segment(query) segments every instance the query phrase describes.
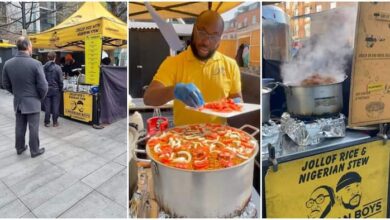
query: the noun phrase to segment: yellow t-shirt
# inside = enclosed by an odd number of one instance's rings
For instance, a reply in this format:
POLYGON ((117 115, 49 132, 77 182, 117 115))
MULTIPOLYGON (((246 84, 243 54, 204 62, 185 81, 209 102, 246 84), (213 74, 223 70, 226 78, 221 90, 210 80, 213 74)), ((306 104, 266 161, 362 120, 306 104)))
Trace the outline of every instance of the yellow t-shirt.
MULTIPOLYGON (((166 58, 160 66, 153 79, 161 83, 167 87, 174 86, 178 83, 193 83, 198 87, 202 94, 205 102, 217 101, 228 97, 231 95, 241 92, 241 84, 239 67, 234 60, 218 52, 215 53, 206 63, 199 60, 194 56, 190 47, 189 48, 176 56, 166 58)), ((226 123, 225 119, 185 109, 185 104, 178 100, 174 100, 174 105, 173 109, 174 117, 174 123, 176 126, 188 124, 203 123, 226 123)))

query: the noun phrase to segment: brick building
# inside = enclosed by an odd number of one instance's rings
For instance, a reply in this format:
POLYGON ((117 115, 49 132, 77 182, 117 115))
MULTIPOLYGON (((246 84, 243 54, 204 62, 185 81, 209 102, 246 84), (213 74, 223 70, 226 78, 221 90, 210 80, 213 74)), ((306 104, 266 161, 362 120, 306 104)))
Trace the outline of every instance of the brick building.
POLYGON ((318 13, 336 8, 345 7, 354 7, 357 3, 347 2, 313 2, 306 1, 302 2, 282 2, 274 4, 279 7, 289 15, 290 19, 290 27, 291 33, 293 40, 298 41, 307 38, 311 36, 311 17, 318 13))
POLYGON ((261 18, 260 9, 260 2, 255 2, 248 5, 242 6, 238 8, 234 18, 230 20, 225 22, 225 29, 223 34, 221 43, 219 51, 220 51, 234 58, 238 48, 242 43, 248 44, 250 51, 250 66, 260 66, 260 16, 261 18))

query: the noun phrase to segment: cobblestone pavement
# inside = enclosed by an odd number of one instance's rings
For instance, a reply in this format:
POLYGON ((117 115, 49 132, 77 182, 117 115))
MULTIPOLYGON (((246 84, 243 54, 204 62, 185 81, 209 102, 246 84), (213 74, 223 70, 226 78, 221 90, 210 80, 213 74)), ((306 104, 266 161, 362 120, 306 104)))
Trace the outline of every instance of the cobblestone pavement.
MULTIPOLYGON (((10 217, 14 218, 25 217, 30 218, 55 217, 122 218, 127 217, 127 171, 126 118, 114 123, 100 130, 94 129, 89 125, 62 118, 58 119, 60 126, 47 128, 43 126, 44 113, 41 113, 40 138, 41 146, 46 148, 46 152, 39 157, 31 158, 28 150, 21 155, 17 155, 14 146, 15 117, 13 110, 13 96, 4 90, 0 90, 0 218, 10 217)), ((28 143, 28 134, 26 134, 26 143, 28 143)))

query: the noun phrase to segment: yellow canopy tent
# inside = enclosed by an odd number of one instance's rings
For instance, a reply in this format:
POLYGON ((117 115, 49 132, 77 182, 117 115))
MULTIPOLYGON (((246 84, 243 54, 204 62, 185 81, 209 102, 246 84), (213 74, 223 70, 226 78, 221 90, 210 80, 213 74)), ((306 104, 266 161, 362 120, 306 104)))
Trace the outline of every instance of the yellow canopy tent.
POLYGON ((46 31, 29 36, 34 48, 57 49, 75 50, 74 51, 84 50, 84 43, 85 37, 91 34, 101 34, 103 38, 103 49, 108 50, 126 45, 127 37, 127 24, 113 15, 99 2, 86 2, 75 13, 58 25, 46 31))
MULTIPOLYGON (((219 12, 221 14, 241 4, 243 2, 149 2, 155 9, 160 16, 164 18, 190 18, 197 17, 202 11, 207 10, 211 10, 219 12)), ((148 11, 142 2, 129 2, 129 19, 143 20, 152 19, 148 11)))
POLYGON ((0 42, 0 48, 9 48, 16 47, 16 45, 11 44, 3 42, 0 42))

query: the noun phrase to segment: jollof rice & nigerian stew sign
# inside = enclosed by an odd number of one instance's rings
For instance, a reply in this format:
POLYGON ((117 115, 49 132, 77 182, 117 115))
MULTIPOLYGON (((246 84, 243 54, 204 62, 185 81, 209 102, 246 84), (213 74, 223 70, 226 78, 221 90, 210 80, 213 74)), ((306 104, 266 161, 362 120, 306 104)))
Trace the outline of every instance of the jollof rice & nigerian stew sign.
POLYGON ((266 174, 265 181, 266 209, 268 218, 276 218, 280 217, 287 218, 366 218, 370 217, 385 218, 387 215, 387 208, 389 153, 390 143, 384 145, 382 140, 377 141, 350 147, 280 164, 278 171, 274 172, 270 168, 266 174))
POLYGON ((64 92, 64 115, 80 121, 88 122, 92 121, 93 103, 92 95, 88 94, 80 93, 64 92))

